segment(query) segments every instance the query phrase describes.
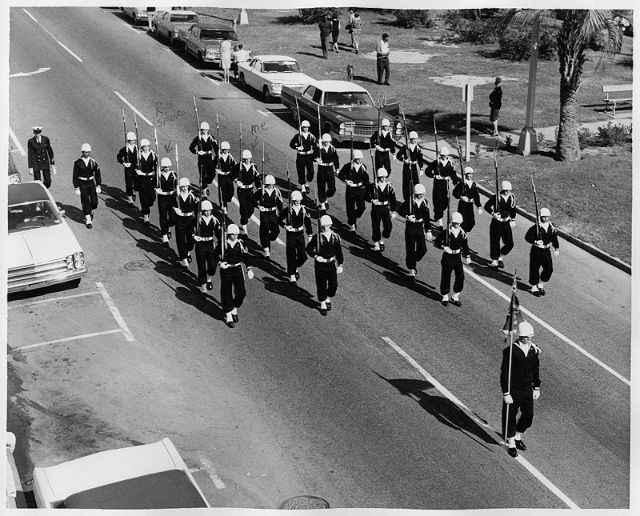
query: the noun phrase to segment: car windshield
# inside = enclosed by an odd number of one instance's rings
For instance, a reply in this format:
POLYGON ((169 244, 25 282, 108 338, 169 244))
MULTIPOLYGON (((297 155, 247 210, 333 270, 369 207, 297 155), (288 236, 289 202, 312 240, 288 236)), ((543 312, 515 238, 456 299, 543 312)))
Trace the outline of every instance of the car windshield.
POLYGON ((41 200, 39 201, 9 206, 8 209, 8 225, 9 233, 59 224, 62 220, 58 217, 57 212, 51 205, 50 201, 41 200))
POLYGON ((237 36, 233 31, 215 30, 205 30, 207 29, 201 31, 200 35, 200 39, 224 39, 225 35, 232 41, 237 41, 237 36))
POLYGON ((301 69, 296 61, 278 61, 276 62, 267 62, 263 63, 263 72, 268 73, 281 73, 283 72, 288 73, 301 72, 301 69))
POLYGON ((370 97, 367 92, 327 92, 326 95, 325 106, 339 106, 348 107, 353 106, 373 108, 370 97))
POLYGON ((170 19, 171 22, 196 22, 199 20, 198 19, 197 15, 183 14, 178 14, 176 15, 172 15, 170 19))

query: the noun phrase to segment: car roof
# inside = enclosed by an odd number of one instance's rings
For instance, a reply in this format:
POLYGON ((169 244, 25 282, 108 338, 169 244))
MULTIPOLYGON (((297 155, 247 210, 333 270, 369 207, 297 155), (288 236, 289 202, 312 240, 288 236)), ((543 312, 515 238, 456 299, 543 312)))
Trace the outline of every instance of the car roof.
POLYGON ((257 55, 253 57, 264 62, 267 61, 298 61, 294 58, 289 56, 279 55, 257 55))
POLYGON ((27 182, 8 185, 8 205, 16 205, 30 202, 43 201, 50 201, 51 200, 46 189, 43 184, 37 181, 30 181, 32 182, 27 182))
POLYGON ((317 80, 313 82, 313 85, 320 89, 324 91, 337 92, 366 92, 367 90, 361 86, 349 81, 331 80, 317 80))
POLYGON ((169 11, 165 11, 172 15, 194 15, 199 16, 198 13, 194 12, 195 11, 181 10, 173 10, 169 11))
POLYGON ((193 24, 202 29, 222 30, 227 31, 234 32, 234 30, 232 26, 220 24, 209 23, 205 23, 199 22, 201 23, 193 24))

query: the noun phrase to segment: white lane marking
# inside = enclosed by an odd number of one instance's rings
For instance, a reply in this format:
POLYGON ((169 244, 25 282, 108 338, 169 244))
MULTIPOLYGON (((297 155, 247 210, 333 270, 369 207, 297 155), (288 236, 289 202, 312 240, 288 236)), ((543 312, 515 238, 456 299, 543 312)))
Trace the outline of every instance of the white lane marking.
POLYGON ((124 333, 122 329, 119 328, 117 329, 98 332, 78 335, 70 337, 52 340, 24 346, 18 347, 11 347, 10 350, 11 352, 28 350, 53 344, 78 340, 99 336, 110 334, 119 333, 124 333))
POLYGON ((63 48, 77 60, 82 63, 82 59, 80 58, 61 42, 38 21, 30 12, 25 9, 22 10, 30 17, 48 34, 63 48))
MULTIPOLYGON (((607 365, 573 341, 532 313, 532 312, 520 305, 520 310, 556 336, 571 346, 598 365, 626 384, 630 386, 630 381, 607 365)), ((465 266, 465 268, 468 274, 508 302, 510 302, 510 295, 506 295, 482 278, 473 272, 469 267, 465 266)))
POLYGON ((52 302, 56 301, 69 299, 88 296, 91 295, 99 295, 101 292, 89 292, 78 294, 73 295, 56 297, 47 299, 29 302, 8 306, 8 309, 16 308, 20 308, 30 306, 52 302))
POLYGON ((135 340, 133 336, 119 312, 117 308, 106 290, 105 286, 100 282, 96 282, 96 286, 97 286, 102 296, 110 310, 114 318, 122 330, 124 334, 127 341, 132 342, 135 340))
POLYGON ((20 77, 24 77, 39 74, 50 70, 52 68, 48 67, 42 67, 37 70, 30 72, 21 72, 9 75, 9 78, 20 77))
POLYGON ((26 153, 23 147, 20 143, 19 141, 12 130, 10 126, 9 128, 9 132, 10 136, 18 150, 22 156, 26 156, 26 153))
POLYGON ((207 459, 201 455, 199 457, 203 467, 202 469, 198 469, 200 470, 204 469, 212 480, 214 484, 217 489, 225 489, 225 485, 221 478, 218 476, 216 471, 212 463, 207 459))
POLYGON ((211 77, 207 76, 208 79, 212 82, 218 87, 222 85, 221 84, 219 81, 217 81, 211 77))
POLYGON ((138 110, 121 95, 118 91, 114 91, 115 94, 126 104, 137 114, 145 121, 148 125, 153 126, 153 124, 138 110))
MULTIPOLYGON (((492 431, 487 433, 497 444, 501 445, 505 443, 498 436, 499 434, 492 429, 491 426, 483 422, 465 405, 447 389, 434 378, 408 354, 387 336, 381 338, 400 355, 421 375, 441 393, 460 408, 464 410, 467 416, 471 418, 475 423, 482 427, 490 429, 492 431)), ((580 509, 577 505, 529 462, 520 455, 515 459, 554 494, 559 498, 570 508, 575 509, 580 509)))
POLYGON ((260 110, 257 110, 257 112, 266 117, 270 116, 269 115, 268 113, 260 110))
POLYGON ((136 33, 140 33, 140 32, 130 25, 126 23, 123 22, 123 25, 128 28, 135 32, 136 33))

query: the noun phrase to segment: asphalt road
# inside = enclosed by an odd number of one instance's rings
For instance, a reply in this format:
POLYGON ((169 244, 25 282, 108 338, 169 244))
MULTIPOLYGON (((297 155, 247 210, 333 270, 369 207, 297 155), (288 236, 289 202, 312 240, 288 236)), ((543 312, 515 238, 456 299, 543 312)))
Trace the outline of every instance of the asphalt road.
MULTIPOLYGON (((177 270, 174 251, 160 246, 157 229, 143 226, 138 212, 125 205, 123 173, 114 156, 123 143, 122 107, 130 130, 134 114, 123 98, 150 122, 138 116, 139 137, 152 139, 156 127, 162 156, 179 152, 181 174, 196 180, 195 158, 186 149, 196 131, 191 99, 196 95, 201 120, 220 121, 220 134, 238 155, 239 127, 259 166, 264 141, 266 170, 286 186, 286 166, 296 175, 288 142, 295 130, 280 104, 265 105, 234 85, 217 85, 218 70, 204 69, 107 8, 27 8, 11 9, 10 73, 47 71, 10 78, 10 126, 24 147, 36 122, 52 140, 59 172, 51 186, 86 254, 90 272, 76 291, 53 291, 9 300, 9 425, 18 434, 18 464, 24 483, 29 481, 33 465, 50 465, 97 451, 171 437, 213 506, 273 508, 290 496, 310 493, 327 499, 333 507, 449 509, 532 507, 624 508, 629 506, 630 277, 563 241, 546 298, 518 293, 534 327, 541 354, 542 397, 537 401, 534 426, 526 435, 525 462, 510 458, 493 437, 500 426, 499 371, 506 311, 512 272, 516 267, 524 289, 528 270, 528 247, 522 238, 530 223, 520 219, 514 234, 516 248, 507 258, 505 274, 487 268, 489 217, 482 215, 469 239, 478 254, 468 270, 461 308, 439 305, 440 251, 430 246, 415 283, 406 280, 402 220, 397 219, 384 256, 371 252, 369 210, 360 221, 357 236, 345 232, 344 189, 341 184, 329 208, 343 239, 346 261, 332 313, 323 318, 317 310, 311 262, 304 267, 298 289, 286 282, 284 247, 275 243, 269 263, 255 254, 256 279, 248 283, 248 295, 235 330, 223 325, 216 278, 212 297, 203 300, 196 291, 195 276, 177 270), (92 230, 85 230, 71 183, 71 168, 83 142, 89 142, 102 170, 103 192, 92 230), (469 414, 488 423, 484 429, 469 414), (469 407, 461 410, 452 397, 469 407)), ((399 166, 396 162, 391 178, 399 191, 399 166)), ((14 153, 19 168, 26 172, 26 158, 14 153)), ((257 241, 257 225, 249 223, 249 235, 257 241)), ((341 150, 341 161, 348 160, 348 149, 341 150)))

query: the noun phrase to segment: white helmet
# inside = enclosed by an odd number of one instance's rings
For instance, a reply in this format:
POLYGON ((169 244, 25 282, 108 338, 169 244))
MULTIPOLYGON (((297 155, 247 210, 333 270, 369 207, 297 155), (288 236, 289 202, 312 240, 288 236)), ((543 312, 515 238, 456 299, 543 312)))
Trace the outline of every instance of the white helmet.
POLYGON ((540 217, 550 217, 550 211, 549 209, 545 207, 540 210, 540 217))
POLYGON ((135 133, 130 131, 130 132, 127 133, 126 137, 127 141, 133 141, 137 140, 136 135, 135 133))
POLYGON ((142 139, 140 142, 140 146, 142 147, 146 146, 150 146, 150 143, 148 139, 142 139))
POLYGON ((474 173, 474 169, 471 167, 468 166, 464 168, 464 173, 465 175, 469 174, 473 174, 474 173))
POLYGON ((412 192, 416 195, 423 194, 425 194, 426 190, 423 184, 416 184, 414 187, 414 192, 412 192))
POLYGON ((505 180, 506 181, 502 181, 501 186, 501 190, 504 191, 510 191, 512 190, 512 186, 510 182, 505 180))
POLYGON ((252 159, 252 154, 250 150, 243 150, 242 153, 242 159, 252 159))
POLYGON ((332 220, 330 216, 328 215, 323 215, 320 219, 320 225, 324 227, 333 225, 332 224, 332 220))
POLYGON ((209 124, 206 122, 202 122, 200 125, 200 129, 203 130, 209 130, 210 128, 209 124))
POLYGON ((291 200, 294 201, 302 201, 303 197, 301 191, 297 190, 296 190, 291 193, 291 200))
POLYGON ((353 159, 363 159, 363 154, 361 150, 356 149, 356 150, 353 151, 353 159))
POLYGON ((518 329, 519 336, 526 336, 531 337, 534 335, 534 331, 532 326, 529 322, 525 321, 524 321, 520 323, 519 322, 518 329))
POLYGON ((213 206, 211 202, 207 200, 203 200, 201 204, 201 210, 204 211, 211 211, 213 208, 213 206))
POLYGON ((188 178, 184 177, 182 178, 180 178, 178 184, 179 187, 190 186, 190 181, 188 178))
POLYGON ((225 141, 223 141, 222 143, 221 141, 220 148, 222 150, 230 150, 230 146, 229 142, 225 141))
POLYGON ((388 172, 387 171, 383 166, 376 171, 376 177, 386 177, 388 176, 388 172))
POLYGON ((267 175, 265 178, 265 185, 274 185, 276 184, 275 179, 273 175, 267 175))
POLYGON ((82 143, 81 150, 83 152, 91 152, 91 148, 90 144, 86 143, 84 143, 83 145, 82 143))
POLYGON ((331 142, 332 140, 331 135, 327 133, 326 133, 322 135, 322 141, 325 142, 331 142))
POLYGON ((161 167, 170 167, 172 166, 172 162, 171 161, 168 157, 165 157, 161 159, 160 164, 161 167))
POLYGON ((458 212, 454 212, 451 217, 451 222, 460 224, 463 222, 463 218, 461 214, 458 212))
POLYGON ((446 147, 442 147, 439 152, 440 156, 449 156, 449 149, 446 147))
POLYGON ((305 120, 303 120, 301 124, 301 128, 307 127, 308 129, 310 126, 310 125, 309 121, 305 120))
POLYGON ((416 131, 411 131, 409 134, 409 139, 418 139, 418 135, 416 131))
POLYGON ((385 118, 383 118, 380 123, 380 124, 382 127, 389 126, 390 124, 389 120, 385 118))
POLYGON ((239 227, 235 224, 230 224, 227 228, 226 230, 227 234, 233 234, 238 235, 239 233, 239 227))

